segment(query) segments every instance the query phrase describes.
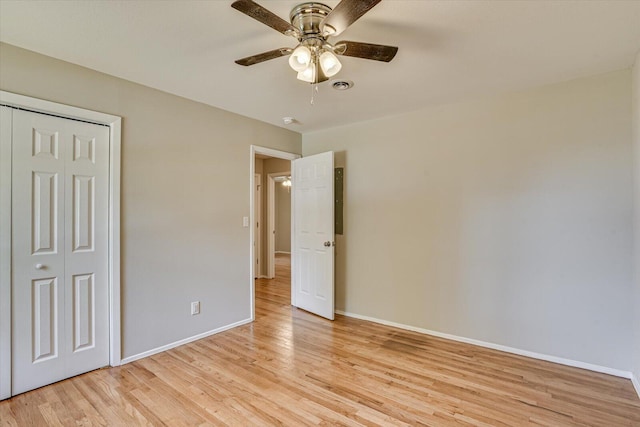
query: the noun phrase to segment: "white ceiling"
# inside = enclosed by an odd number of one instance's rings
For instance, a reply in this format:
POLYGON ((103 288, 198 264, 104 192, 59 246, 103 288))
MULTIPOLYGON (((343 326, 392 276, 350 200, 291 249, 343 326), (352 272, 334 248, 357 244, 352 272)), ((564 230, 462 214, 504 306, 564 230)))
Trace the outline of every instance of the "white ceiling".
MULTIPOLYGON (((302 133, 496 93, 504 93, 630 67, 640 46, 640 1, 420 1, 384 0, 334 40, 350 40, 399 46, 399 52, 391 64, 342 56, 343 68, 336 78, 352 80, 356 85, 349 91, 339 92, 322 83, 311 106, 311 86, 296 79, 285 57, 248 67, 237 66, 233 60, 281 47, 295 47, 296 39, 281 34, 231 8, 231 1, 20 1, 0 0, 0 41, 18 46, 283 127, 282 117, 293 116, 298 121, 287 128, 302 133)), ((299 1, 256 0, 287 21, 290 11, 299 1)), ((338 1, 325 1, 331 7, 338 1)))

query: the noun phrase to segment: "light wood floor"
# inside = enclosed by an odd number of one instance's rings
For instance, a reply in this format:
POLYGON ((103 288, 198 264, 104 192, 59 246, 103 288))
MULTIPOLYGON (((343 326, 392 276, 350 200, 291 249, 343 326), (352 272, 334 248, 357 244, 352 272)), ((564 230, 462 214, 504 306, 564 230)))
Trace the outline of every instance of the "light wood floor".
POLYGON ((279 257, 276 280, 256 280, 256 322, 116 368, 108 368, 83 375, 0 402, 0 424, 27 426, 50 425, 161 425, 184 426, 211 425, 254 426, 263 425, 369 425, 490 426, 596 426, 601 427, 640 426, 640 402, 629 380, 534 360, 339 316, 333 323, 289 306, 289 265, 287 257, 279 257))

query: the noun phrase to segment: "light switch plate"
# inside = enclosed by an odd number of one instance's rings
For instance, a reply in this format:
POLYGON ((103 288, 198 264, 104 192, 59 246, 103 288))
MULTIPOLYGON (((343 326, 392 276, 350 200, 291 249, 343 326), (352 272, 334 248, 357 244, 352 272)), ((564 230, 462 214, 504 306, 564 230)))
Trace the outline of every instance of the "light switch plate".
POLYGON ((191 303, 191 315, 196 315, 200 313, 200 302, 198 301, 191 303))

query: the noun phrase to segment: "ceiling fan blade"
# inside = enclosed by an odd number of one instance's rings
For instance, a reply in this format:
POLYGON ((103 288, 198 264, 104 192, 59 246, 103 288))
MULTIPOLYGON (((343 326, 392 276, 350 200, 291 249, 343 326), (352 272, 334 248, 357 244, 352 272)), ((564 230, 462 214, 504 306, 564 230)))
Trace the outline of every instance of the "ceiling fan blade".
POLYGON ((288 55, 292 52, 292 48, 281 48, 251 56, 241 59, 235 61, 238 65, 248 66, 252 65, 273 59, 288 55))
POLYGON ((298 30, 289 23, 265 8, 251 0, 237 0, 232 3, 231 7, 284 34, 287 35, 297 36, 298 30))
POLYGON ((341 55, 386 62, 390 62, 395 56, 399 48, 397 47, 350 41, 341 41, 334 46, 334 53, 341 55))
POLYGON ((338 35, 381 1, 382 0, 342 0, 325 18, 320 24, 320 28, 325 36, 333 36, 338 35))

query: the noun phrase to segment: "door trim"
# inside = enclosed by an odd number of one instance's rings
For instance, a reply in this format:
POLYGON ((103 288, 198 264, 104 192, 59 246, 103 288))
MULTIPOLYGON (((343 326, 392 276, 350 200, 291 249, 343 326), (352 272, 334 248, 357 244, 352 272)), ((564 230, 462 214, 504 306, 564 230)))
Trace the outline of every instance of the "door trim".
MULTIPOLYGON (((4 207, 11 206, 11 181, 12 175, 10 166, 12 154, 12 144, 0 144, 0 204, 4 208, 0 210, 0 400, 11 397, 11 346, 4 343, 11 343, 11 235, 11 213, 12 209, 4 207)), ((6 137, 11 142, 12 123, 10 114, 0 113, 0 130, 2 134, 0 141, 4 141, 6 137)))
MULTIPOLYGON (((257 153, 271 157, 283 159, 291 161, 302 157, 301 155, 255 145, 250 145, 250 168, 249 173, 250 183, 249 187, 250 215, 250 224, 254 224, 256 219, 255 217, 254 196, 255 181, 254 177, 255 173, 255 157, 257 153)), ((255 321, 255 282, 254 275, 255 271, 254 260, 255 259, 253 243, 254 239, 254 227, 250 226, 249 244, 250 252, 249 260, 250 268, 249 272, 250 288, 250 317, 251 321, 255 321)), ((291 222, 293 228, 294 219, 292 214, 291 222)))
MULTIPOLYGON (((109 209, 108 216, 109 238, 108 264, 109 308, 109 362, 111 366, 121 365, 121 327, 120 250, 120 217, 121 141, 121 117, 16 94, 0 90, 0 104, 26 110, 105 125, 110 128, 109 179, 109 209)), ((2 343, 0 353, 0 399, 11 397, 11 330, 12 326, 11 303, 11 220, 10 209, 3 209, 0 215, 0 269, 3 273, 0 277, 0 338, 2 343)), ((4 203, 11 200, 11 147, 6 147, 2 143, 0 161, 0 199, 4 203)))

